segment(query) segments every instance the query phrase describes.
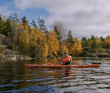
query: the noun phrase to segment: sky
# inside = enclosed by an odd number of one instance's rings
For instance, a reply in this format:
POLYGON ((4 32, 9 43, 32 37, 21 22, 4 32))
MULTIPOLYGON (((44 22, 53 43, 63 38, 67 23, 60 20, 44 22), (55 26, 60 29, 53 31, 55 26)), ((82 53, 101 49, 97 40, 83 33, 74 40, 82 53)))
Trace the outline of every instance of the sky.
POLYGON ((110 35, 110 0, 1 0, 0 3, 0 15, 8 17, 10 16, 10 13, 14 13, 15 11, 18 15, 19 20, 20 19, 25 16, 26 16, 27 20, 31 23, 31 22, 33 19, 36 23, 37 24, 39 16, 40 17, 41 17, 45 20, 47 28, 48 29, 50 29, 51 25, 56 21, 58 21, 62 23, 68 33, 69 30, 73 31, 72 32, 73 37, 77 37, 80 38, 85 37, 90 38, 91 36, 92 35, 100 37, 102 36, 105 37, 109 35, 110 35))

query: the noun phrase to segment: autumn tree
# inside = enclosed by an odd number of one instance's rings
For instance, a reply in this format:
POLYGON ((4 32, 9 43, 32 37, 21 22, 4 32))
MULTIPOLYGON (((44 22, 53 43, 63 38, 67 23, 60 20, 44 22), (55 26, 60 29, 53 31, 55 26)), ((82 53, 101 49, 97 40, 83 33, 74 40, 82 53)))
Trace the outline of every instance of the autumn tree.
POLYGON ((50 57, 54 56, 52 54, 53 51, 56 55, 59 50, 59 42, 57 38, 56 32, 55 31, 51 31, 49 34, 48 43, 49 48, 48 46, 49 50, 49 54, 48 52, 49 57, 50 57))
POLYGON ((30 55, 32 58, 36 57, 36 50, 38 49, 37 46, 37 41, 38 33, 37 35, 38 29, 32 28, 30 30, 30 49, 29 53, 30 51, 30 55))
POLYGON ((38 33, 37 42, 38 47, 37 45, 38 48, 37 53, 39 53, 39 55, 37 56, 43 57, 47 57, 48 55, 48 48, 45 35, 44 34, 42 31, 42 30, 39 29, 38 33))
POLYGON ((110 36, 107 36, 105 39, 105 48, 106 48, 110 49, 110 36))
POLYGON ((65 43, 64 41, 63 43, 59 45, 59 53, 58 51, 60 57, 61 55, 61 58, 64 54, 64 52, 68 52, 68 49, 66 44, 65 43))
POLYGON ((31 28, 30 35, 30 51, 31 57, 47 57, 48 55, 48 46, 46 40, 46 38, 43 32, 42 31, 42 30, 36 28, 35 30, 35 28, 31 28))
POLYGON ((73 56, 80 56, 82 53, 82 45, 80 39, 79 41, 77 37, 75 37, 73 41, 74 41, 74 43, 70 51, 70 54, 73 56))
POLYGON ((29 55, 30 43, 30 38, 28 30, 28 25, 27 27, 23 26, 23 23, 21 23, 20 26, 21 32, 19 34, 19 46, 21 51, 20 52, 24 54, 29 55))

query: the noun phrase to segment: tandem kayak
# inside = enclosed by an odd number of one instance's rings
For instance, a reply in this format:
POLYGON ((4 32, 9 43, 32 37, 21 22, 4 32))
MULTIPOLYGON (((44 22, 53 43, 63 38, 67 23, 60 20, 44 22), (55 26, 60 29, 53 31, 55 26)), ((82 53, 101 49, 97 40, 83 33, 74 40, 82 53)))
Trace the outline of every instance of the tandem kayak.
POLYGON ((92 68, 93 67, 98 68, 99 66, 99 64, 95 64, 85 65, 68 65, 54 64, 46 64, 42 65, 30 64, 25 64, 25 67, 30 68, 39 68, 37 67, 42 68, 59 68, 68 67, 81 68, 92 68))

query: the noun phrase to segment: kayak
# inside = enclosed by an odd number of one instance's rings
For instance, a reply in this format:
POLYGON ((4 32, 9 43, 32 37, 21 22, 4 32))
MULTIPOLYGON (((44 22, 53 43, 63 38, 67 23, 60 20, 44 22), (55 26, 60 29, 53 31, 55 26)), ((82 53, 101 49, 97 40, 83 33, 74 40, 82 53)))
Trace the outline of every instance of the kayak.
POLYGON ((30 64, 25 64, 25 67, 30 68, 39 68, 37 67, 42 68, 59 68, 68 67, 81 68, 92 68, 93 67, 98 68, 99 66, 99 64, 95 64, 85 65, 69 65, 55 64, 46 64, 42 65, 30 64))

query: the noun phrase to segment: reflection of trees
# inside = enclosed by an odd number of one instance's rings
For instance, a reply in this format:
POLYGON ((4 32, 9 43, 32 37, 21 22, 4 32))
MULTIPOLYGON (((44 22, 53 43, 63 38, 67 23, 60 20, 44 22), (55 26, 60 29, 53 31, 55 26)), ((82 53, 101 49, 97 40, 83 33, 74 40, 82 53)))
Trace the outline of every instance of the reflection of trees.
POLYGON ((64 73, 65 77, 69 77, 66 79, 73 79, 72 76, 72 71, 71 67, 67 67, 69 68, 65 68, 64 72, 65 71, 64 73))
POLYGON ((59 63, 57 59, 32 59, 34 60, 29 60, 31 61, 27 60, 26 59, 25 64, 45 64, 49 63, 54 64, 59 63))
POLYGON ((56 59, 49 59, 48 62, 54 64, 58 63, 60 62, 56 59))
MULTIPOLYGON (((80 80, 82 77, 82 75, 80 70, 76 68, 72 69, 73 68, 37 68, 33 69, 25 69, 25 74, 27 75, 31 74, 33 76, 29 77, 31 76, 25 77, 25 80, 29 80, 32 79, 32 81, 35 80, 33 83, 34 84, 41 85, 41 87, 43 83, 51 81, 50 78, 51 77, 54 79, 58 79, 54 81, 56 81, 56 82, 44 84, 45 85, 58 84, 65 83, 69 82, 75 84, 73 83, 83 82, 80 80), (38 80, 40 76, 40 80, 43 80, 44 78, 44 81, 38 81, 38 80), (78 81, 75 80, 78 79, 78 81)), ((30 82, 26 83, 30 85, 30 82)), ((73 86, 75 85, 70 85, 73 86)))
MULTIPOLYGON (((39 86, 44 86, 44 85, 51 85, 50 83, 46 83, 46 82, 48 82, 52 80, 50 78, 52 77, 54 79, 54 78, 57 78, 57 76, 58 76, 59 72, 58 71, 56 71, 56 69, 52 69, 52 68, 35 68, 35 69, 25 69, 25 73, 26 75, 29 75, 29 74, 33 76, 29 76, 25 78, 25 80, 30 80, 30 82, 29 81, 27 85, 29 84, 30 85, 30 84, 39 85, 39 86), (30 82, 31 82, 31 83, 30 82), (45 83, 45 84, 44 84, 45 83)), ((57 82, 56 83, 57 83, 57 82)), ((52 84, 53 84, 53 83, 52 84)))
POLYGON ((24 66, 22 62, 17 63, 19 62, 7 62, 3 63, 3 64, 0 69, 1 69, 0 75, 1 73, 0 79, 0 83, 1 87, 0 88, 0 92, 2 90, 3 91, 15 89, 19 89, 24 87, 24 83, 25 84, 23 79, 22 78, 24 75, 24 68, 23 70, 24 66))
MULTIPOLYGON (((64 79, 63 77, 65 83, 71 83, 68 85, 64 87, 74 87, 75 86, 74 83, 76 83, 83 82, 81 78, 82 78, 82 74, 80 70, 76 68, 73 69, 70 67, 66 68, 64 68, 62 69, 63 75, 64 79), (78 78, 78 82, 77 80, 78 78)), ((82 84, 77 84, 80 85, 82 84)))
POLYGON ((42 60, 42 64, 47 64, 48 63, 48 59, 42 59, 41 62, 42 60))
POLYGON ((77 59, 73 58, 72 61, 73 61, 72 64, 75 65, 82 65, 83 61, 84 60, 80 59, 75 58, 77 59))

